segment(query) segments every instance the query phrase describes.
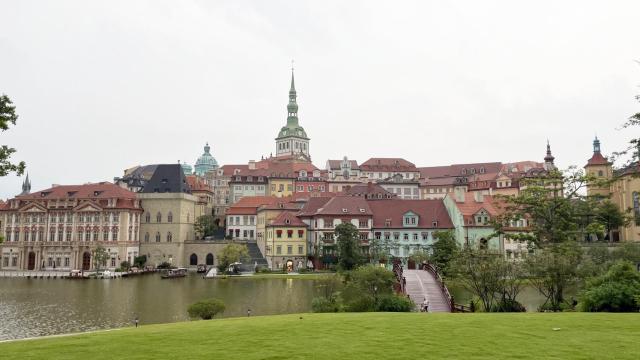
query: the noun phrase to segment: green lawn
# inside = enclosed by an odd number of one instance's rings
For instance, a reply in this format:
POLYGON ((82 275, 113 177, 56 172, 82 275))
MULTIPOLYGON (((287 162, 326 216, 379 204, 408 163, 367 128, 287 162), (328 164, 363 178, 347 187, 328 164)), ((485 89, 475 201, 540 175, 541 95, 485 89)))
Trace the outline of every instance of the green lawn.
POLYGON ((305 314, 223 319, 147 326, 79 335, 11 342, 0 344, 1 359, 255 359, 636 359, 640 358, 640 314, 543 313, 527 314, 433 314, 411 313, 350 313, 346 314, 305 314))

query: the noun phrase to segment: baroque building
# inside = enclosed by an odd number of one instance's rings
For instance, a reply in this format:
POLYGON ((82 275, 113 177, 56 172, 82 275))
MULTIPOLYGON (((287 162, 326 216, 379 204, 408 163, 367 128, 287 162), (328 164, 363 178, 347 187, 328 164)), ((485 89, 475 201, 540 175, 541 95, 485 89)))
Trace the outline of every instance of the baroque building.
POLYGON ((194 167, 195 171, 195 174, 201 177, 204 177, 206 173, 210 171, 214 171, 218 169, 218 163, 215 158, 211 155, 210 151, 210 147, 208 143, 204 147, 204 152, 197 160, 194 167))
POLYGON ((1 230, 5 240, 0 246, 1 257, 0 269, 15 270, 70 270, 75 269, 90 270, 96 267, 93 258, 93 252, 99 246, 105 248, 110 256, 102 268, 115 269, 123 260, 132 263, 139 252, 139 238, 140 216, 143 210, 136 194, 111 183, 101 183, 78 185, 57 185, 50 188, 32 193, 19 195, 5 203, 0 207, 1 230))

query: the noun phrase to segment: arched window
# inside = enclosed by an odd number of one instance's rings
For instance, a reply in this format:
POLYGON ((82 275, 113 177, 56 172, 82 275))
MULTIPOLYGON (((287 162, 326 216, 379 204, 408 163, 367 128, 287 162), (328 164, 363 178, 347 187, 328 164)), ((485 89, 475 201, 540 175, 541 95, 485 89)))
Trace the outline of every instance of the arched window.
POLYGON ((149 242, 150 238, 150 235, 147 231, 144 236, 144 240, 145 242, 149 242))
POLYGON ((190 265, 193 266, 198 265, 198 258, 196 254, 194 253, 190 255, 190 265))
POLYGON ((167 216, 167 220, 170 224, 171 222, 172 224, 173 218, 172 212, 169 212, 167 216))
POLYGON ((206 256, 206 265, 214 265, 214 258, 213 254, 209 253, 206 256))
POLYGON ((167 234, 167 242, 172 242, 172 234, 173 233, 169 232, 167 234))
POLYGON ((148 212, 146 212, 145 217, 145 221, 146 223, 150 223, 150 213, 148 212))
POLYGON ((603 171, 601 170, 598 171, 598 176, 601 177, 603 176, 603 171))
POLYGON ((156 216, 156 219, 157 223, 161 223, 162 220, 162 216, 160 212, 158 212, 156 216))
POLYGON ((161 236, 159 232, 157 232, 155 237, 155 241, 158 243, 160 242, 161 238, 161 236))

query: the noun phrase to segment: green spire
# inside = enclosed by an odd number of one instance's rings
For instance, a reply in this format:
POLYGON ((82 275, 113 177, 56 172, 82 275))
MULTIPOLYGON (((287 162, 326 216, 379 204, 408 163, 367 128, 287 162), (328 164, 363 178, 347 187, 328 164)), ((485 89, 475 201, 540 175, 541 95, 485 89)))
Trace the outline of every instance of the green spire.
POLYGON ((287 106, 288 113, 287 122, 288 127, 294 126, 298 126, 298 115, 297 117, 298 106, 296 100, 297 97, 295 88, 294 79, 294 74, 292 68, 291 87, 289 93, 289 102, 287 106))

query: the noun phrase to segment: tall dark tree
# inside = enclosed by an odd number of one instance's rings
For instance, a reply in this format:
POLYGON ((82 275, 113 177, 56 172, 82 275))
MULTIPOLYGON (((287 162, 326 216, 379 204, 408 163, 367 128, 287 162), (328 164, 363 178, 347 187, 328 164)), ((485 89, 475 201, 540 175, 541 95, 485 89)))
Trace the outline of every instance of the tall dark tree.
POLYGON ((433 235, 435 242, 431 245, 432 253, 430 258, 431 262, 437 266, 440 272, 447 275, 449 271, 449 263, 455 258, 458 253, 458 248, 453 231, 436 231, 433 235))
MULTIPOLYGON (((22 161, 16 164, 10 162, 9 157, 17 151, 7 145, 2 145, 0 148, 0 177, 5 176, 14 171, 18 175, 23 174, 25 167, 25 163, 22 161)), ((15 113, 15 107, 7 95, 0 95, 0 130, 3 132, 9 129, 10 125, 15 125, 19 116, 15 113)))
POLYGON ((341 270, 351 270, 362 264, 363 264, 364 258, 361 253, 359 242, 359 233, 357 227, 350 223, 342 223, 335 228, 335 233, 337 237, 338 257, 338 265, 341 270))
POLYGON ((195 231, 198 237, 198 238, 202 239, 208 236, 212 236, 217 228, 216 224, 212 215, 202 215, 196 219, 194 225, 195 231))
POLYGON ((613 231, 621 227, 627 226, 631 222, 631 217, 620 211, 618 207, 615 204, 608 200, 604 200, 595 207, 595 220, 604 226, 609 241, 613 241, 613 231))

